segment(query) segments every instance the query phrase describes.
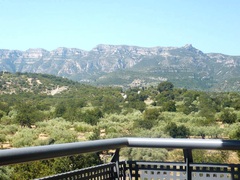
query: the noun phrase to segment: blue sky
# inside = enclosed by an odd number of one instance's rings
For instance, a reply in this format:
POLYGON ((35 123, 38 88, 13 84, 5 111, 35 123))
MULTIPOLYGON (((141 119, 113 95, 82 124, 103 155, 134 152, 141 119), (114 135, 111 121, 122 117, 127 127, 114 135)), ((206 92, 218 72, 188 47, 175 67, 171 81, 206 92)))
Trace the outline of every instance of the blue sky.
POLYGON ((61 47, 69 47, 89 50, 100 44, 127 45, 133 45, 146 47, 163 46, 174 46, 178 47, 190 44, 206 53, 215 52, 232 55, 240 55, 240 0, 0 0, 0 49, 13 49, 26 50, 30 48, 43 48, 48 50, 52 50, 61 47))

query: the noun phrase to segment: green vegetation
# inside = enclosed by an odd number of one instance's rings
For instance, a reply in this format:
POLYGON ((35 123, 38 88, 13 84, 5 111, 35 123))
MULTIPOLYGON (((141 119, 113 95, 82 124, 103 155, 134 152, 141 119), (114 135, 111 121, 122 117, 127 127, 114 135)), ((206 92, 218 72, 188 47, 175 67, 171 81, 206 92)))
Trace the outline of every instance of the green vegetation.
POLYGON ((14 172, 10 177, 10 179, 22 180, 23 179, 31 179, 38 178, 46 176, 60 173, 75 170, 79 168, 83 168, 91 166, 100 164, 101 162, 97 155, 98 154, 85 154, 83 155, 78 155, 47 160, 37 161, 32 162, 23 164, 18 164, 13 166, 14 172))
MULTIPOLYGON (((124 91, 118 87, 95 87, 81 84, 64 79, 48 75, 36 74, 13 74, 5 73, 1 81, 3 82, 0 88, 0 148, 21 147, 62 143, 97 139, 112 138, 125 136, 146 137, 199 138, 211 138, 240 139, 240 130, 239 126, 240 112, 240 93, 221 93, 205 92, 182 89, 176 89, 171 82, 165 82, 161 83, 157 86, 153 86, 146 88, 130 88, 124 91), (60 91, 61 87, 65 87, 60 91)), ((0 177, 11 179, 29 179, 48 175, 93 165, 102 162, 97 153, 93 155, 81 155, 27 163, 28 164, 9 166, 0 168, 0 177)), ((134 149, 128 148, 121 151, 122 157, 128 159, 153 160, 177 160, 181 159, 178 151, 173 150, 141 149, 134 149)), ((230 155, 224 152, 212 152, 215 154, 212 160, 218 162, 227 162, 230 155)), ((200 153, 196 151, 194 154, 196 163, 208 160, 209 153, 204 151, 200 153), (199 153, 203 157, 198 157, 199 153)))

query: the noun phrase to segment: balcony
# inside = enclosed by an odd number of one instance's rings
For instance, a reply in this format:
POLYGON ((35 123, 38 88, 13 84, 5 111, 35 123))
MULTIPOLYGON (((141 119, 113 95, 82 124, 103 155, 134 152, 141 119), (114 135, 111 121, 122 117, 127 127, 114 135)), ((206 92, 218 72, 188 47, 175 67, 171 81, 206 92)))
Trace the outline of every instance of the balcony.
POLYGON ((0 166, 26 162, 30 161, 53 158, 91 152, 97 152, 112 149, 116 150, 112 158, 111 162, 92 167, 59 174, 52 176, 40 178, 42 180, 75 180, 79 179, 92 180, 118 179, 127 180, 135 180, 139 179, 146 180, 204 180, 208 179, 211 180, 240 180, 240 164, 225 164, 195 163, 192 154, 192 150, 197 149, 220 150, 240 150, 240 141, 234 140, 216 140, 194 139, 178 139, 144 138, 117 138, 115 139, 98 140, 92 141, 71 143, 32 147, 15 149, 1 150, 0 153, 0 166), (139 148, 137 147, 146 148, 156 148, 183 149, 184 162, 160 162, 138 161, 120 161, 119 154, 119 150, 126 147, 139 148))

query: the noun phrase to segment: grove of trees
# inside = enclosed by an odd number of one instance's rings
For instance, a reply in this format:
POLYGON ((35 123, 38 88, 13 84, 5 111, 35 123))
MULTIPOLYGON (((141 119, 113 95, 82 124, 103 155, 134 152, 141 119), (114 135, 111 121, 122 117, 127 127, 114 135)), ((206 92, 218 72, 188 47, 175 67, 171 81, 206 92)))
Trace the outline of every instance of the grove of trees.
MULTIPOLYGON (((240 93, 236 92, 205 92, 183 89, 178 89, 170 82, 162 82, 155 86, 140 88, 129 88, 123 91, 123 89, 118 87, 95 87, 61 79, 52 76, 35 74, 33 78, 39 79, 47 83, 52 87, 61 84, 68 87, 66 91, 53 95, 45 94, 44 84, 41 84, 41 88, 27 92, 23 91, 10 94, 5 93, 0 93, 0 148, 10 148, 52 144, 118 137, 129 136, 135 137, 180 138, 209 138, 240 139, 240 93)), ((93 165, 101 163, 102 161, 97 154, 81 155, 57 159, 40 161, 4 167, 0 167, 0 177, 7 177, 10 179, 30 179, 93 165)), ((178 157, 178 151, 169 150, 137 150, 129 148, 121 150, 121 155, 127 159, 132 159, 153 160, 153 159, 166 160, 178 157)), ((229 154, 225 153, 216 153, 217 161, 224 162, 228 160, 229 154)), ((200 162, 199 153, 195 153, 195 159, 200 162)), ((201 154, 203 158, 207 157, 208 153, 203 151, 201 154)), ((1 88, 8 88, 3 83, 1 88)), ((31 75, 23 74, 27 77, 31 75)), ((21 81, 23 85, 25 81, 21 81)), ((4 90, 0 88, 1 92, 4 90)))

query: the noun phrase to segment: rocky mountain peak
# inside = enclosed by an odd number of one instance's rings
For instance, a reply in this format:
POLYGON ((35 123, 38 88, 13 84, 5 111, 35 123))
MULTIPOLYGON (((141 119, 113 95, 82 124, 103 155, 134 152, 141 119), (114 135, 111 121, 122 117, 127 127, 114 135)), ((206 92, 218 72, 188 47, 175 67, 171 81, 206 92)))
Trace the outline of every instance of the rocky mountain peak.
POLYGON ((44 49, 40 48, 32 48, 30 49, 29 49, 23 52, 23 56, 26 58, 31 58, 35 59, 43 57, 43 56, 48 54, 48 51, 44 49))
POLYGON ((42 48, 31 48, 29 49, 28 49, 24 52, 30 52, 28 53, 35 52, 46 52, 48 51, 42 48))
POLYGON ((192 46, 192 44, 187 44, 184 46, 182 47, 188 51, 199 54, 203 55, 204 53, 198 49, 192 46))
POLYGON ((69 57, 74 56, 85 55, 89 52, 88 51, 80 50, 82 49, 72 48, 60 47, 56 49, 51 51, 50 52, 52 56, 71 56, 69 57))
POLYGON ((192 49, 193 48, 192 44, 187 44, 184 46, 182 46, 186 49, 192 49))

